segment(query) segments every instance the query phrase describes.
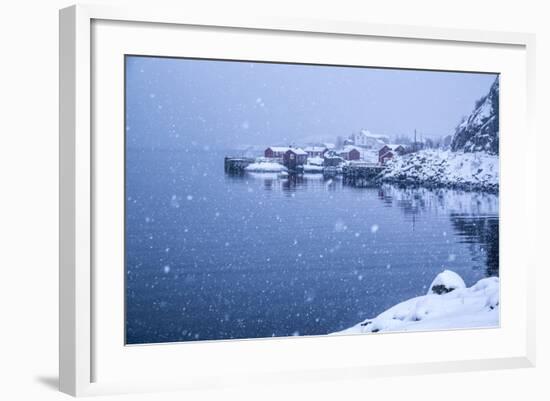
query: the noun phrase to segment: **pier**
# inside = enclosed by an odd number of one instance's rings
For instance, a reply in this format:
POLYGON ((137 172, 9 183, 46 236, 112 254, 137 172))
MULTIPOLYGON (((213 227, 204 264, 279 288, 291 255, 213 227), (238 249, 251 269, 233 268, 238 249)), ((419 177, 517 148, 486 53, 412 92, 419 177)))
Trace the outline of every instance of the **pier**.
POLYGON ((343 167, 342 171, 343 177, 343 183, 350 184, 356 186, 366 186, 373 183, 375 178, 384 170, 384 166, 376 164, 370 163, 358 163, 356 162, 343 167))
POLYGON ((239 157, 224 157, 224 171, 227 173, 243 173, 246 167, 251 164, 255 162, 255 158, 239 157))

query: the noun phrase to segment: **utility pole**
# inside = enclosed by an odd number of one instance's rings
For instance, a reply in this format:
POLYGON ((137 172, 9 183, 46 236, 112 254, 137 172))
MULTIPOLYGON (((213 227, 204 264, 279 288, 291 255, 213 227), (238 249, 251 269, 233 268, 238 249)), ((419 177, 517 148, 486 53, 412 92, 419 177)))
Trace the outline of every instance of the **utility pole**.
POLYGON ((416 151, 417 149, 417 132, 415 127, 414 132, 414 141, 413 150, 416 151))

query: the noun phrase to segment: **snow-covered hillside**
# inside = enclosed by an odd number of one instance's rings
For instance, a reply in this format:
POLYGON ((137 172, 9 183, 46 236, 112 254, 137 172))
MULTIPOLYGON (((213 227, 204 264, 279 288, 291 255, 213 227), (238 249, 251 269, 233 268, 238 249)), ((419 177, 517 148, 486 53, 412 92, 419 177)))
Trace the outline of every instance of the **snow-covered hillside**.
POLYGON ((474 110, 467 119, 466 119, 457 127, 451 143, 451 150, 455 151, 474 152, 484 151, 493 154, 499 154, 499 80, 498 76, 490 89, 488 95, 478 101, 474 110))
POLYGON ((424 150, 392 159, 387 163, 386 168, 378 178, 383 182, 390 182, 430 186, 444 186, 465 189, 473 189, 493 191, 498 191, 499 183, 499 159, 497 155, 493 155, 483 152, 468 153, 439 150, 424 150))
POLYGON ((446 270, 438 275, 432 283, 426 295, 407 300, 394 306, 372 319, 368 319, 352 327, 334 334, 352 334, 394 331, 418 331, 444 329, 497 327, 499 323, 499 277, 483 278, 467 289, 461 277, 452 271, 446 270))

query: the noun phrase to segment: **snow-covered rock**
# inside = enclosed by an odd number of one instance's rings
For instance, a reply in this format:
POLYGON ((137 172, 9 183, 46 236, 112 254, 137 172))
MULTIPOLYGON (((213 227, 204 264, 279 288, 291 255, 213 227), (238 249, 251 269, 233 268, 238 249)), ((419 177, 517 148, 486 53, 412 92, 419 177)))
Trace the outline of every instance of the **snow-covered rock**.
POLYGON ((245 168, 246 171, 253 172, 280 172, 287 171, 286 167, 278 163, 274 162, 256 162, 249 165, 245 168))
POLYGON ((428 294, 438 294, 438 295, 447 293, 457 289, 467 288, 463 280, 459 275, 454 272, 449 270, 446 270, 439 274, 438 274, 430 286, 428 294))
POLYGON ((378 178, 381 182, 390 182, 431 186, 443 186, 466 189, 498 190, 499 184, 499 159, 497 155, 493 155, 483 152, 467 153, 436 149, 430 149, 397 157, 388 161, 385 169, 378 178))
POLYGON ((475 108, 468 118, 467 118, 457 127, 451 143, 451 150, 455 151, 474 152, 479 152, 481 151, 493 154, 499 154, 499 78, 497 77, 490 89, 488 95, 478 101, 475 108))
POLYGON ((467 288, 461 278, 455 272, 446 271, 436 277, 428 294, 407 300, 396 305, 383 312, 374 318, 366 320, 336 334, 353 334, 398 331, 417 331, 468 328, 497 327, 499 323, 499 277, 482 278, 474 285, 467 288), (455 287, 452 291, 438 294, 431 291, 434 285, 440 282, 455 287))

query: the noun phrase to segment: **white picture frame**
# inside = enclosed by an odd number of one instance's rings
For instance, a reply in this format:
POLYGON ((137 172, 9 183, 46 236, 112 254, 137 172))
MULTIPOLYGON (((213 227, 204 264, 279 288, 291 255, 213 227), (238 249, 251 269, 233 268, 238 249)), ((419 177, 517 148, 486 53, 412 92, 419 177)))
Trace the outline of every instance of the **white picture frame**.
MULTIPOLYGON (((116 256, 106 253, 98 254, 94 243, 103 227, 100 193, 109 195, 109 187, 120 184, 116 177, 104 187, 100 171, 111 167, 106 160, 123 159, 109 143, 95 141, 93 132, 102 123, 93 119, 103 116, 92 96, 104 96, 102 89, 93 87, 104 75, 93 82, 94 76, 111 67, 108 54, 120 55, 132 49, 145 54, 171 54, 174 42, 154 50, 159 41, 189 27, 208 35, 210 30, 215 30, 215 37, 257 35, 274 46, 255 58, 279 58, 285 60, 292 56, 276 55, 277 42, 296 35, 296 44, 317 37, 347 41, 382 40, 386 43, 406 41, 438 47, 445 56, 445 46, 454 46, 457 51, 475 50, 481 54, 489 48, 502 53, 502 59, 482 60, 465 68, 482 70, 506 62, 502 94, 504 100, 511 94, 506 88, 515 88, 515 102, 504 106, 509 116, 503 119, 502 125, 521 130, 523 142, 534 143, 533 121, 534 103, 534 58, 535 38, 532 34, 369 24, 364 22, 300 20, 269 18, 226 18, 207 15, 187 15, 184 10, 169 11, 153 8, 113 8, 106 6, 79 5, 60 10, 60 387, 61 391, 75 396, 140 391, 156 391, 170 389, 193 389, 243 384, 250 382, 288 383, 297 380, 325 380, 329 378, 359 378, 393 375, 509 368, 535 366, 535 287, 534 230, 536 211, 533 198, 521 193, 521 188, 534 188, 535 161, 524 148, 516 153, 512 170, 507 151, 520 143, 513 136, 503 139, 501 195, 504 239, 501 248, 514 248, 503 253, 504 257, 522 262, 518 271, 509 270, 509 280, 503 279, 502 302, 513 299, 518 301, 508 305, 518 327, 501 326, 502 337, 494 330, 396 334, 331 338, 329 343, 319 338, 268 340, 225 341, 190 345, 174 344, 129 348, 116 341, 109 345, 109 330, 115 338, 123 330, 111 322, 119 322, 121 316, 108 316, 93 295, 99 290, 108 294, 109 299, 121 303, 121 289, 116 277, 107 282, 105 273, 97 274, 98 262, 116 256), (475 337, 495 348, 473 350, 461 358, 456 355, 465 351, 458 346, 455 354, 443 352, 439 357, 421 358, 413 352, 400 358, 389 358, 371 353, 373 362, 336 357, 345 349, 368 346, 366 339, 377 348, 405 346, 410 340, 420 344, 436 344, 440 341, 469 342, 475 337), (145 366, 163 363, 170 367, 183 354, 191 361, 221 353, 235 362, 218 368, 187 366, 185 379, 146 370, 145 366), (289 355, 306 355, 310 360, 288 366, 289 355), (115 368, 103 375, 102 368, 107 362, 115 368), (314 356, 322 351, 326 353, 323 364, 314 356), (514 247, 506 247, 507 234, 510 240, 517 239, 514 247), (140 46, 128 43, 141 37, 140 46), (148 29, 147 36, 139 36, 142 29, 148 29), (260 361, 264 356, 271 366, 260 361)), ((427 57, 413 65, 421 68, 452 69, 452 58, 438 61, 427 57)), ((390 56, 384 63, 395 67, 406 66, 405 54, 390 56)), ((355 62, 348 47, 339 57, 351 64, 355 62)), ((249 58, 252 47, 232 50, 249 58)), ((112 99, 116 107, 111 110, 120 110, 120 93, 112 99)), ((205 35, 203 53, 208 54, 208 39, 205 35)), ((113 81, 115 90, 120 91, 120 81, 113 81)))

